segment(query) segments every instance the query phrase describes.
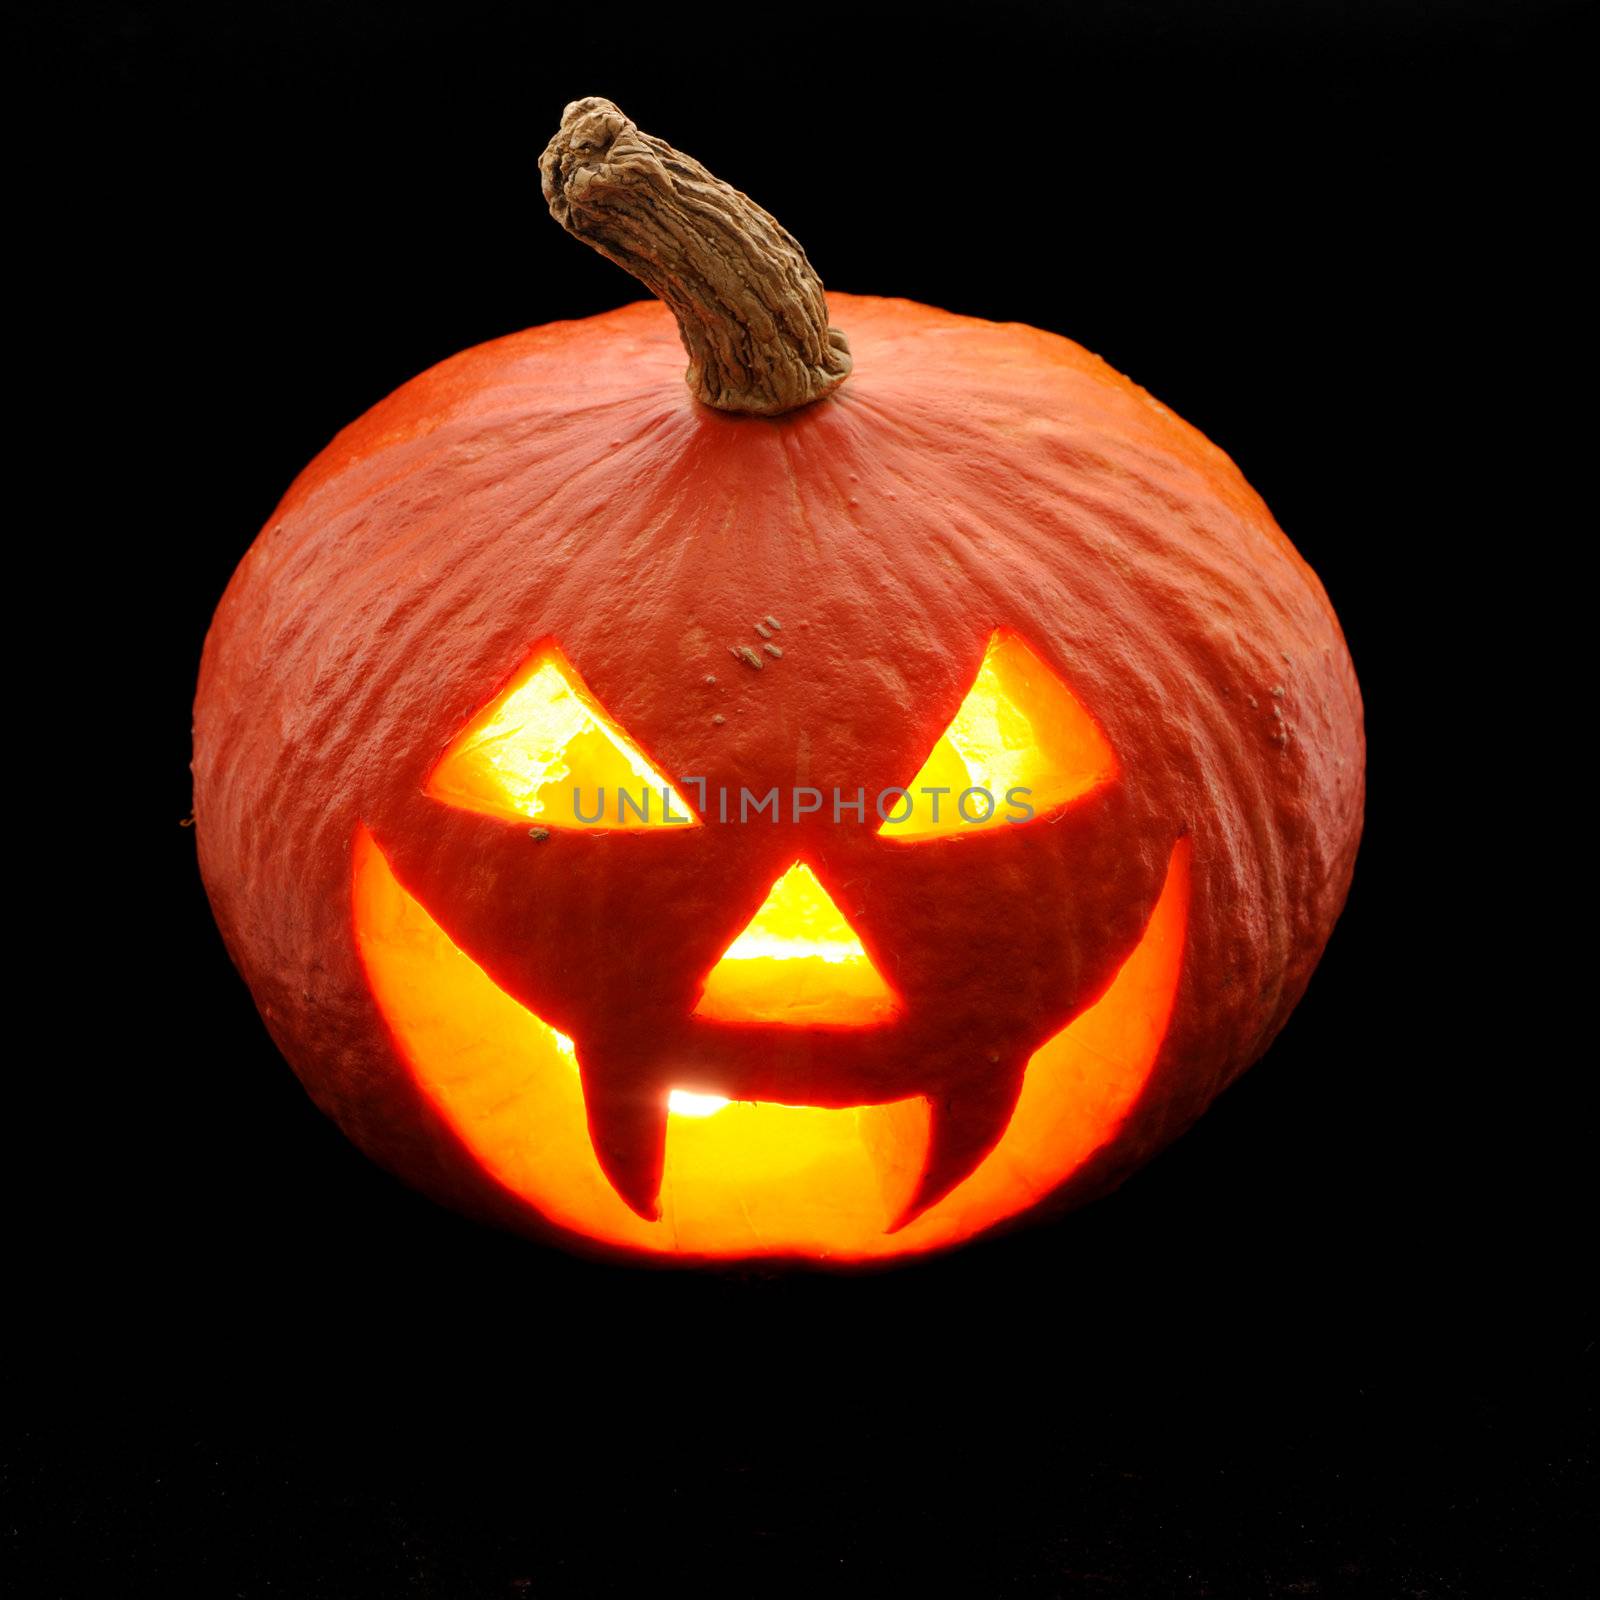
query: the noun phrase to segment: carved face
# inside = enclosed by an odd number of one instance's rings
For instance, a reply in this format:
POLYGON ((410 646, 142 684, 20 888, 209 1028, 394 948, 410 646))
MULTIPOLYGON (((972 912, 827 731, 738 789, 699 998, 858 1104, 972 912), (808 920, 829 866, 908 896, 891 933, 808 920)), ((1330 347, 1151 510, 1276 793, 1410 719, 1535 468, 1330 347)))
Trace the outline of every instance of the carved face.
MULTIPOLYGON (((761 1250, 863 1258, 951 1243, 1020 1210, 1065 1179, 1106 1137, 1143 1088, 1167 1025, 1180 969, 1187 896, 1187 851, 1175 841, 1159 874, 1111 872, 1112 893, 1082 895, 1084 928, 1022 953, 1006 935, 1009 894, 1028 894, 1027 854, 1050 841, 1094 875, 1121 775, 1115 751, 1064 682, 1014 632, 995 630, 955 713, 915 771, 879 793, 779 782, 712 786, 702 774, 669 776, 658 754, 609 715, 555 641, 545 641, 450 742, 389 849, 364 825, 355 847, 355 929, 371 988, 422 1090, 489 1173, 562 1227, 614 1244, 719 1257, 761 1250), (566 925, 556 907, 597 851, 632 853, 644 887, 674 852, 690 857, 700 893, 641 892, 566 925), (405 847, 448 821, 503 858, 493 895, 462 894, 448 855, 405 847)), ((782 622, 766 617, 745 649, 776 671, 785 660, 782 622)))

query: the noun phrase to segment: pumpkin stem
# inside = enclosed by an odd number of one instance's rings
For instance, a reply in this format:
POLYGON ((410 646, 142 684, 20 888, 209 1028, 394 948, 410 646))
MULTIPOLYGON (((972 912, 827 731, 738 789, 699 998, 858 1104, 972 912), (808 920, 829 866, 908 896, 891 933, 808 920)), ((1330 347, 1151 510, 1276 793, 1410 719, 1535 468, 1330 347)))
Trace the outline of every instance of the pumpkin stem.
POLYGON ((609 100, 586 97, 566 106, 560 128, 540 158, 542 189, 552 214, 567 230, 636 277, 672 310, 691 363, 685 377, 696 398, 717 409, 773 416, 826 397, 850 373, 852 361, 844 334, 830 327, 822 284, 798 243, 764 209, 662 141, 643 133, 609 100))

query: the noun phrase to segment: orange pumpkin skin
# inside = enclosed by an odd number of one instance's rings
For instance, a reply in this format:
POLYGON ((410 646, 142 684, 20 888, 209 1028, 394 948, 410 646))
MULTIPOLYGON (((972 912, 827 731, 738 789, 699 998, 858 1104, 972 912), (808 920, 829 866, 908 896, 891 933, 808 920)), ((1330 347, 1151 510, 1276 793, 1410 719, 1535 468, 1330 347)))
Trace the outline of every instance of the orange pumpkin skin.
MULTIPOLYGON (((775 1053, 762 1038, 729 1047, 718 1085, 737 1098, 848 1107, 916 1090, 944 1112, 924 1188, 958 1180, 996 1139, 1029 1051, 1107 988, 1149 919, 1177 844, 1186 840, 1189 897, 1177 994, 1147 1081, 1097 1149, 1029 1210, 1053 1212, 1107 1190, 1179 1133, 1265 1049, 1302 993, 1345 899, 1360 834, 1364 755, 1359 688, 1323 588, 1225 454, 1137 387, 1067 339, 893 300, 832 295, 830 309, 856 355, 853 378, 828 399, 775 419, 723 415, 690 398, 673 318, 654 302, 498 339, 424 372, 341 433, 298 478, 231 580, 206 642, 195 713, 195 812, 202 873, 225 941, 275 1039, 319 1105, 376 1161, 443 1201, 482 1218, 596 1251, 620 1248, 561 1227, 490 1173, 419 1083, 373 995, 352 928, 352 841, 370 835, 404 886, 501 988, 621 1076, 678 1026, 706 974, 784 867, 803 858, 846 897, 850 923, 906 1001, 907 1024, 880 1037, 775 1053), (1070 687, 1117 753, 1117 779, 1053 819, 899 846, 848 820, 548 836, 438 804, 422 791, 445 748, 545 639, 556 641, 600 702, 666 772, 760 794, 774 785, 873 793, 910 781, 958 706, 995 628, 1014 630, 1070 687), (757 672, 730 654, 767 614, 782 619, 782 655, 757 672), (972 1059, 994 1063, 993 1096, 972 1059)), ((621 1188, 651 1189, 619 1143, 609 1169, 621 1188)), ((595 1131, 627 1133, 624 1102, 595 1131)))

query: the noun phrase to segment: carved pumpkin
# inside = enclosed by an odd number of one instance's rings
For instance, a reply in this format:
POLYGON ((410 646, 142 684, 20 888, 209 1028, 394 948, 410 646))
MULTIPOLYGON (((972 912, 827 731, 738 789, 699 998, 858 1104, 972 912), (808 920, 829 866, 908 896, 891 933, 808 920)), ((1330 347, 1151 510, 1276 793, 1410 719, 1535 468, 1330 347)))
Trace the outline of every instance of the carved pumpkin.
POLYGON ((344 431, 296 481, 230 583, 207 642, 196 708, 196 816, 203 874, 226 942, 275 1038, 315 1098, 376 1160, 470 1213, 583 1246, 674 1259, 880 1260, 938 1248, 1106 1190, 1180 1131, 1268 1044, 1301 994, 1345 897, 1359 834, 1364 769, 1359 694, 1338 624, 1319 584, 1225 455, 1141 390, 1062 337, 889 300, 823 294, 800 249, 766 214, 599 100, 574 103, 541 165, 557 219, 644 279, 663 300, 502 338, 425 372, 344 431))

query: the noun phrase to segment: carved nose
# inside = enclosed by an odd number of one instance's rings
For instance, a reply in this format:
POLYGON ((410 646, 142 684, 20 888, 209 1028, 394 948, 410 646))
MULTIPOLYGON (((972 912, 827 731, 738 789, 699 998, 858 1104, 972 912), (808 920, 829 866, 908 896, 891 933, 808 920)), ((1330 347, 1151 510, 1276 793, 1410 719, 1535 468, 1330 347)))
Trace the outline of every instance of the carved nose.
POLYGON ((708 976, 693 1016, 711 1021, 802 1026, 871 1027, 891 1022, 899 1011, 899 1002, 837 906, 809 867, 798 861, 776 880, 760 908, 728 947, 708 976))

